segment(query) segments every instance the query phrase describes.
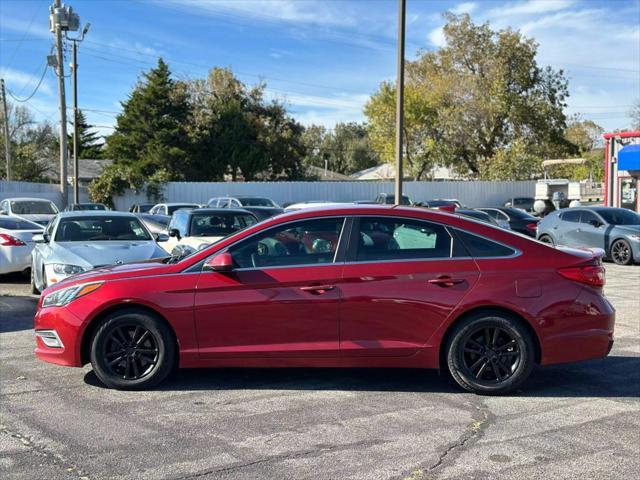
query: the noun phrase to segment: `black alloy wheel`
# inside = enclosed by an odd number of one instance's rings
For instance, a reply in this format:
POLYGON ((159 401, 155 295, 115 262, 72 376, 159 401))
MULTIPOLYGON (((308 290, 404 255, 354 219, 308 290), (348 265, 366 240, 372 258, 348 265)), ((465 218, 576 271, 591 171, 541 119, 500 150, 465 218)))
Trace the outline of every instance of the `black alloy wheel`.
POLYGON ((166 323, 152 313, 134 308, 127 308, 107 315, 98 326, 91 340, 90 349, 91 364, 98 379, 108 387, 129 390, 143 389, 157 385, 171 372, 175 364, 176 352, 176 343, 174 335, 166 323))
POLYGON ((616 264, 621 265, 628 265, 633 262, 633 258, 631 248, 629 244, 626 240, 620 239, 612 243, 610 255, 612 259, 616 264))
POLYGON ((535 362, 535 348, 532 336, 522 320, 500 311, 486 311, 472 314, 457 323, 451 333, 445 350, 447 366, 454 380, 463 388, 474 393, 492 395, 503 394, 519 387, 529 377, 535 362))

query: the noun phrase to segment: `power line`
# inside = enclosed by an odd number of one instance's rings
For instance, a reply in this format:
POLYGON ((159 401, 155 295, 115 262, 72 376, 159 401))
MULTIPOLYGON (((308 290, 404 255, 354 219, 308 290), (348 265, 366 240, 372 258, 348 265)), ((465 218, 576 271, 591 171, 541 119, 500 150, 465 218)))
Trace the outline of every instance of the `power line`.
POLYGON ((45 3, 42 3, 37 5, 35 10, 33 14, 25 31, 22 36, 18 41, 18 43, 14 49, 12 54, 6 66, 7 70, 11 65, 17 52, 21 48, 22 44, 30 30, 36 17, 39 12, 41 7, 45 3))
POLYGON ((16 101, 20 103, 22 103, 26 102, 32 98, 35 95, 42 84, 43 81, 46 74, 48 65, 47 64, 45 60, 44 68, 42 74, 38 83, 33 91, 27 98, 23 99, 21 99, 16 96, 7 88, 7 91, 12 98, 16 101))

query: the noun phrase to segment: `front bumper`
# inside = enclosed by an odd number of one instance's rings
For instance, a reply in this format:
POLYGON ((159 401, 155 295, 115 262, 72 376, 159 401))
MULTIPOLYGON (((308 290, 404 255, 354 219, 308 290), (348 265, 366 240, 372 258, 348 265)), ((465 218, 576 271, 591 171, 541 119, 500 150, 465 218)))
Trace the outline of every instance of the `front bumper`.
POLYGON ((63 345, 61 348, 48 347, 40 336, 36 334, 36 346, 35 353, 37 358, 44 361, 61 365, 78 367, 82 367, 81 356, 81 341, 83 330, 83 322, 65 307, 50 307, 38 310, 34 319, 34 328, 37 332, 43 330, 54 330, 63 345))

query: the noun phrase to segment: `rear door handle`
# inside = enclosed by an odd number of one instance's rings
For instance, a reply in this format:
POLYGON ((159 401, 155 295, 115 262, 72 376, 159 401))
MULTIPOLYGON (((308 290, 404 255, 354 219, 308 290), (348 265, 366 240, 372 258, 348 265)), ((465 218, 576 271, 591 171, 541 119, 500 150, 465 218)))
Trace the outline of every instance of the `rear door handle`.
POLYGON ((335 285, 315 285, 311 286, 308 286, 300 287, 300 290, 306 292, 319 295, 326 293, 328 291, 335 289, 335 285))
POLYGON ((456 279, 449 276, 441 276, 436 278, 428 280, 428 283, 442 287, 451 287, 457 284, 463 283, 465 279, 456 279))

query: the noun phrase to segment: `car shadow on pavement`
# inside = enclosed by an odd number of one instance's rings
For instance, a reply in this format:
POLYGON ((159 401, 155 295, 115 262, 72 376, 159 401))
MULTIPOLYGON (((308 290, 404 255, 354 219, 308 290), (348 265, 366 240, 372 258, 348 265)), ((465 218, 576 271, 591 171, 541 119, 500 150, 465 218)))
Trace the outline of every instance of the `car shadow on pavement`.
MULTIPOLYGON (((465 393, 446 375, 433 370, 408 369, 320 368, 267 368, 263 369, 249 368, 227 369, 178 369, 158 387, 157 391, 248 390, 325 390, 436 393, 465 393)), ((640 397, 640 357, 610 356, 604 359, 586 362, 537 368, 522 388, 512 395, 516 396, 539 397, 640 397)), ((101 388, 105 388, 91 370, 84 378, 87 384, 101 388)))

